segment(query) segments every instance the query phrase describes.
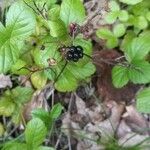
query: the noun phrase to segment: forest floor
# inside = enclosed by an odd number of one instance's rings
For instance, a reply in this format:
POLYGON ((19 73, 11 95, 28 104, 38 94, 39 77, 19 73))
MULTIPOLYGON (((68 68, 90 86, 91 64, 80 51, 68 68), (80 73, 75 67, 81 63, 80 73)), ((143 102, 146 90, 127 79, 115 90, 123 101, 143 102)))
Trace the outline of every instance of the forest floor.
MULTIPOLYGON (((117 49, 107 50, 104 45, 104 41, 99 40, 95 35, 95 31, 101 27, 105 26, 104 18, 106 13, 108 10, 108 0, 87 0, 85 4, 88 16, 87 23, 89 20, 90 27, 91 27, 87 35, 93 42, 94 57, 93 61, 96 65, 96 73, 94 74, 90 83, 81 85, 75 92, 66 93, 62 93, 55 91, 51 90, 51 85, 48 85, 40 91, 35 92, 31 102, 27 105, 24 111, 24 116, 26 120, 30 119, 30 114, 33 109, 38 107, 43 107, 47 108, 52 106, 55 103, 60 102, 65 108, 60 118, 56 122, 51 140, 50 144, 52 145, 58 150, 62 149, 77 150, 99 150, 103 149, 114 150, 119 150, 124 149, 121 147, 127 147, 134 146, 133 149, 140 145, 142 150, 149 150, 150 140, 148 140, 150 137, 150 116, 146 114, 139 113, 136 108, 136 101, 135 96, 138 91, 143 87, 139 85, 134 85, 130 83, 123 88, 119 89, 116 88, 112 85, 111 72, 113 66, 104 62, 98 60, 102 59, 115 59, 121 57, 122 55, 117 49), (98 11, 102 12, 98 15, 95 15, 98 11)), ((12 87, 14 79, 18 78, 22 80, 25 78, 23 77, 19 77, 5 76, 1 74, 0 77, 0 89, 3 89, 7 87, 12 87)), ((31 84, 28 80, 26 84, 31 84)), ((4 90, 1 90, 1 95, 4 90)), ((48 145, 49 143, 44 142, 48 145)))

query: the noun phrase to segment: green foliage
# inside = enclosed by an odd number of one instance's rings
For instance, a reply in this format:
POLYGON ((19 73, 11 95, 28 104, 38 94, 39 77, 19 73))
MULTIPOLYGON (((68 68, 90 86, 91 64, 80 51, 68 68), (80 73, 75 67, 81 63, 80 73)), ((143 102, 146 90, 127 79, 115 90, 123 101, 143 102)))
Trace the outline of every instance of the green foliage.
MULTIPOLYGON (((53 150, 55 149, 51 147, 41 146, 44 141, 47 134, 49 130, 52 130, 53 128, 54 121, 59 117, 61 113, 63 108, 61 104, 60 103, 56 103, 52 108, 50 112, 48 112, 43 109, 37 109, 33 110, 32 115, 33 119, 29 121, 24 132, 24 141, 20 141, 18 140, 12 141, 5 143, 2 149, 3 150, 11 150, 9 149, 17 150, 21 149, 26 150, 53 150)), ((0 131, 2 131, 2 127, 1 126, 0 131)))
POLYGON ((35 118, 28 122, 27 126, 24 133, 25 139, 25 141, 23 142, 18 141, 20 140, 16 141, 12 141, 8 142, 3 146, 2 150, 21 150, 19 149, 26 150, 38 150, 36 149, 41 150, 53 150, 53 148, 42 146, 41 145, 43 142, 46 136, 47 132, 46 126, 44 125, 43 121, 37 118, 35 118))
POLYGON ((55 121, 60 115, 62 111, 63 108, 61 104, 59 103, 53 106, 51 111, 49 112, 46 111, 42 109, 37 109, 33 110, 32 115, 33 118, 37 118, 41 119, 44 123, 46 125, 47 129, 52 129, 53 125, 55 121))
POLYGON ((127 72, 128 72, 128 69, 126 67, 120 66, 115 66, 112 71, 112 77, 113 83, 116 88, 118 88, 122 87, 127 84, 129 80, 127 72))
POLYGON ((26 142, 29 148, 34 149, 32 148, 37 147, 41 144, 42 144, 42 143, 45 138, 47 131, 46 127, 42 121, 40 119, 36 118, 32 120, 28 123, 28 124, 25 131, 25 136, 26 142))
POLYGON ((6 73, 9 71, 14 74, 22 75, 26 75, 30 73, 31 68, 36 68, 36 72, 32 71, 31 77, 31 81, 34 87, 38 89, 43 88, 46 84, 48 80, 50 80, 55 83, 54 86, 58 90, 63 92, 67 91, 71 91, 75 90, 78 86, 78 82, 85 80, 95 72, 95 67, 90 60, 85 55, 83 59, 76 63, 74 62, 68 62, 66 67, 62 73, 61 72, 66 62, 65 56, 61 53, 58 49, 63 46, 79 45, 83 47, 85 54, 92 55, 92 49, 91 42, 84 40, 82 35, 72 38, 69 33, 69 27, 70 23, 82 24, 85 18, 85 13, 84 6, 80 0, 71 1, 73 0, 64 0, 60 6, 54 3, 57 1, 38 0, 34 2, 31 0, 25 0, 25 2, 16 2, 10 7, 6 17, 6 28, 0 23, 0 48, 2 49, 0 52, 0 73, 6 73), (33 41, 37 42, 37 46, 32 46, 33 41), (55 61, 55 65, 49 63, 51 60, 55 61), (43 45, 45 48, 44 50, 40 50, 43 45), (56 78, 58 82, 55 82, 56 78), (60 75, 58 79, 57 78, 60 75))
POLYGON ((65 24, 67 26, 71 23, 76 22, 74 23, 79 23, 79 24, 83 23, 83 22, 85 18, 85 10, 83 5, 80 0, 63 0, 61 7, 60 13, 60 17, 61 19, 65 24))
POLYGON ((137 109, 141 112, 146 113, 150 113, 150 88, 145 88, 145 89, 139 92, 136 97, 137 99, 137 109))
POLYGON ((0 98, 0 115, 7 116, 5 117, 12 116, 13 122, 17 124, 20 122, 21 118, 20 117, 22 116, 20 116, 22 112, 22 106, 30 100, 33 93, 33 90, 31 88, 23 87, 18 86, 18 87, 15 88, 10 91, 10 90, 5 91, 3 95, 0 98))
MULTIPOLYGON (((97 32, 97 36, 102 39, 106 40, 106 45, 108 49, 112 48, 117 47, 121 50, 124 55, 123 61, 117 61, 117 65, 114 66, 112 70, 112 82, 116 88, 120 88, 124 86, 129 82, 136 84, 150 84, 150 65, 149 61, 150 43, 150 32, 149 28, 150 24, 149 19, 150 21, 150 5, 149 0, 120 0, 118 1, 110 1, 109 4, 110 11, 106 17, 106 21, 108 24, 112 24, 112 29, 101 28, 97 32), (126 10, 122 10, 121 8, 124 8, 125 5, 126 10)), ((137 107, 139 111, 148 113, 150 108, 148 104, 149 96, 150 92, 149 88, 140 92, 137 96, 137 107)))
POLYGON ((113 32, 106 28, 104 28, 97 30, 97 35, 99 38, 107 40, 106 45, 108 48, 113 48, 117 46, 118 46, 119 43, 118 38, 124 35, 125 33, 125 26, 122 24, 116 24, 115 26, 114 24, 113 31, 113 32))
POLYGON ((119 0, 120 2, 131 5, 134 5, 143 1, 144 0, 133 0, 135 1, 131 0, 119 0))
POLYGON ((2 26, 2 23, 0 26, 0 73, 6 73, 9 69, 10 71, 11 66, 18 60, 22 46, 23 46, 23 44, 21 40, 23 40, 33 33, 35 29, 35 18, 32 12, 21 2, 15 2, 10 8, 6 16, 6 27, 2 26))

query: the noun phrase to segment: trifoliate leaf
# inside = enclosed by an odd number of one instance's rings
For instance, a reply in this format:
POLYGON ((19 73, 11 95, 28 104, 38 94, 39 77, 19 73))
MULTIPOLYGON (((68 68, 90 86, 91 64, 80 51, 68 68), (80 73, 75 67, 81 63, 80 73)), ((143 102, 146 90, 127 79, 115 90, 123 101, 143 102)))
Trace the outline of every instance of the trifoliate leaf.
POLYGON ((113 84, 116 88, 120 88, 127 84, 129 80, 127 71, 128 69, 128 68, 121 66, 115 66, 112 71, 112 78, 113 84))
POLYGON ((150 65, 149 63, 145 61, 141 61, 139 60, 140 61, 135 61, 131 63, 131 67, 129 68, 128 69, 128 76, 131 81, 136 84, 140 84, 149 83, 150 81, 150 65))
POLYGON ((113 32, 116 37, 120 37, 124 35, 126 30, 124 24, 118 24, 114 26, 113 31, 113 32))
POLYGON ((43 121, 37 118, 36 118, 32 119, 32 120, 28 122, 25 132, 25 136, 26 142, 29 148, 30 146, 31 150, 33 147, 36 147, 40 145, 44 141, 47 131, 46 127, 43 122, 43 121))
POLYGON ((143 113, 150 113, 150 88, 145 88, 145 89, 139 92, 136 97, 137 99, 136 104, 138 112, 139 111, 143 113))
POLYGON ((67 26, 71 23, 79 23, 79 24, 83 23, 83 22, 85 18, 85 10, 83 5, 81 1, 79 0, 63 0, 61 5, 60 16, 61 19, 65 24, 67 26))
POLYGON ((134 5, 143 1, 144 0, 119 0, 120 2, 130 5, 134 5))

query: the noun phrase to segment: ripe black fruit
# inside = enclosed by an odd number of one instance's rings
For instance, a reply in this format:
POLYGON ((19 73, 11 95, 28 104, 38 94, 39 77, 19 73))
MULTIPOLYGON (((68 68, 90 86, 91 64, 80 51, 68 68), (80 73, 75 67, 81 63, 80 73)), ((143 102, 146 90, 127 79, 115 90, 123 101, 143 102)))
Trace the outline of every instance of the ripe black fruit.
POLYGON ((83 54, 83 49, 79 44, 78 46, 74 46, 66 47, 59 48, 59 51, 64 53, 65 51, 65 56, 66 60, 71 61, 77 62, 79 59, 83 58, 84 52, 83 54))

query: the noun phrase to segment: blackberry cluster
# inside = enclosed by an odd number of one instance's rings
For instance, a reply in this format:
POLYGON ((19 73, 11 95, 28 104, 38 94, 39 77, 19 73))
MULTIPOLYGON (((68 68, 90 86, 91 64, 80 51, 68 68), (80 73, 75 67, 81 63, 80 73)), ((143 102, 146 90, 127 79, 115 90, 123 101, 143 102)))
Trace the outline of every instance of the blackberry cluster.
POLYGON ((80 59, 83 58, 83 48, 80 46, 70 46, 72 47, 68 47, 67 46, 68 50, 66 54, 66 58, 68 61, 72 61, 76 62, 80 59))

